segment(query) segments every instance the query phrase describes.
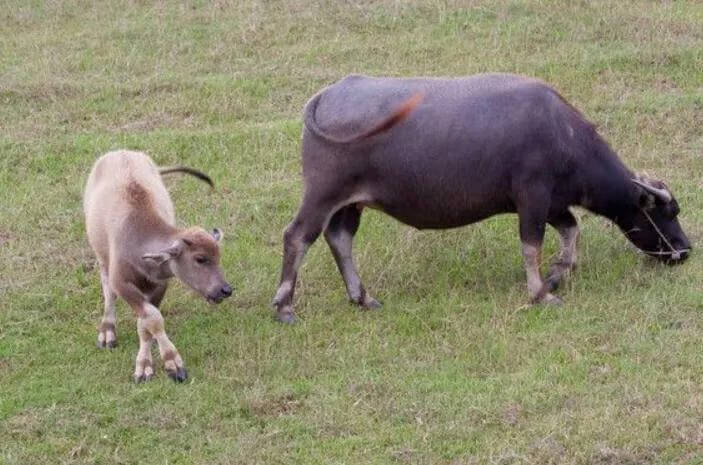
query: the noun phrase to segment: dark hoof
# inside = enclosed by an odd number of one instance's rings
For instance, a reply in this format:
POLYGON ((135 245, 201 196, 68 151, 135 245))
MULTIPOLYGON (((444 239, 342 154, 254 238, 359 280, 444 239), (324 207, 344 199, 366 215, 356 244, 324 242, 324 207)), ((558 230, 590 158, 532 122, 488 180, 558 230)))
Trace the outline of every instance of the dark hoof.
POLYGON ((97 347, 100 349, 106 349, 104 348, 112 349, 116 348, 118 344, 116 340, 110 341, 112 342, 107 343, 99 341, 97 343, 97 347))
POLYGON ((168 372, 168 376, 175 381, 180 383, 185 381, 188 377, 186 369, 184 367, 180 367, 174 372, 175 371, 168 372))
POLYGON ((382 308, 382 304, 375 299, 373 298, 367 298, 363 306, 368 309, 378 309, 382 308))
POLYGON ((276 317, 277 320, 282 323, 291 325, 296 323, 297 319, 294 313, 290 312, 277 312, 276 317))
POLYGON ((136 384, 140 384, 149 381, 153 378, 153 373, 152 375, 148 375, 142 374, 142 375, 134 377, 134 381, 136 384))
POLYGON ((561 306, 565 303, 564 302, 561 298, 552 294, 549 293, 543 297, 539 303, 554 306, 561 306))
POLYGON ((545 279, 545 284, 549 292, 551 292, 556 291, 559 287, 561 280, 558 276, 550 276, 545 279))

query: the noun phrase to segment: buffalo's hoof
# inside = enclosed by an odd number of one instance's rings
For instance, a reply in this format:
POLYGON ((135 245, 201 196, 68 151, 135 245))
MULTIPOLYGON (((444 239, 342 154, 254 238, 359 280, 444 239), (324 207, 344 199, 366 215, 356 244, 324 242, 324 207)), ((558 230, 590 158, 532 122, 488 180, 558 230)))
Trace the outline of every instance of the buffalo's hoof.
POLYGON ((550 292, 552 292, 558 289, 561 281, 561 277, 557 275, 549 275, 545 280, 545 285, 550 292))
POLYGON ((168 371, 168 376, 176 382, 180 383, 185 381, 188 377, 186 369, 184 367, 180 367, 173 371, 168 371))
POLYGON ((149 381, 153 378, 153 374, 142 374, 140 375, 135 375, 134 377, 134 381, 136 384, 140 384, 149 381))
POLYGON ((296 323, 297 319, 294 313, 289 311, 285 312, 278 311, 276 315, 276 319, 280 322, 285 324, 289 324, 291 325, 296 323))
POLYGON ((559 297, 550 293, 547 293, 538 303, 555 306, 560 306, 564 304, 564 301, 559 297))
POLYGON ((375 299, 371 297, 367 297, 364 302, 363 306, 368 309, 378 309, 382 308, 382 304, 375 299))

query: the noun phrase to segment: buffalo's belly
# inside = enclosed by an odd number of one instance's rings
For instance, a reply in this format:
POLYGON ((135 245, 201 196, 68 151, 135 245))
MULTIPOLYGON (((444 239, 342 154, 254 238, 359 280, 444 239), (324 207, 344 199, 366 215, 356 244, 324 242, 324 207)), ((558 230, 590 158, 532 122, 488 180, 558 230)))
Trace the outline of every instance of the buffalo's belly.
POLYGON ((376 208, 393 217, 403 223, 418 229, 447 229, 463 226, 477 222, 497 214, 515 212, 515 207, 507 196, 493 196, 489 199, 480 200, 480 194, 473 198, 457 193, 453 196, 425 196, 420 198, 402 191, 374 197, 374 201, 370 206, 376 208))

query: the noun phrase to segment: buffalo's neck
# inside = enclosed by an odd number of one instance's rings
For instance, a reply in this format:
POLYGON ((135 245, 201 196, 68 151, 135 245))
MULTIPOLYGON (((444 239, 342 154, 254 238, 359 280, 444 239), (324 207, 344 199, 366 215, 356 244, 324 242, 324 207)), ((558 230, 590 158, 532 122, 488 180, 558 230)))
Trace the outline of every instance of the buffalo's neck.
POLYGON ((628 169, 612 150, 603 143, 603 148, 596 153, 591 159, 585 159, 578 173, 583 179, 580 205, 597 214, 605 217, 623 227, 631 215, 633 202, 633 186, 631 180, 634 176, 632 171, 628 169))

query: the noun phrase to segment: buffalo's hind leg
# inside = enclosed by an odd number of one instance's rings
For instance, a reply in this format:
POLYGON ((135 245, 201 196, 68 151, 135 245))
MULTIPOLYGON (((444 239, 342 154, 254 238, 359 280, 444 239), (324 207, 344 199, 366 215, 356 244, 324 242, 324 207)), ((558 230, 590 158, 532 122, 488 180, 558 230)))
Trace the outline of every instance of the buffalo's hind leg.
POLYGON ((577 257, 576 247, 578 242, 579 232, 577 221, 571 212, 567 210, 549 219, 549 223, 557 230, 560 236, 560 243, 561 247, 558 260, 551 264, 549 273, 546 282, 551 292, 557 289, 561 280, 571 272, 576 267, 577 257))
POLYGON ((368 308, 380 308, 381 304, 367 293, 362 283, 352 257, 353 238, 360 224, 361 210, 355 203, 342 208, 335 213, 330 220, 324 234, 344 281, 350 300, 356 304, 368 308))
POLYGON ((282 322, 291 324, 296 321, 293 303, 293 299, 297 277, 297 271, 308 249, 324 229, 331 214, 334 209, 329 202, 321 202, 306 196, 296 216, 286 229, 283 236, 284 248, 282 268, 280 282, 273 303, 277 310, 277 319, 282 322))

